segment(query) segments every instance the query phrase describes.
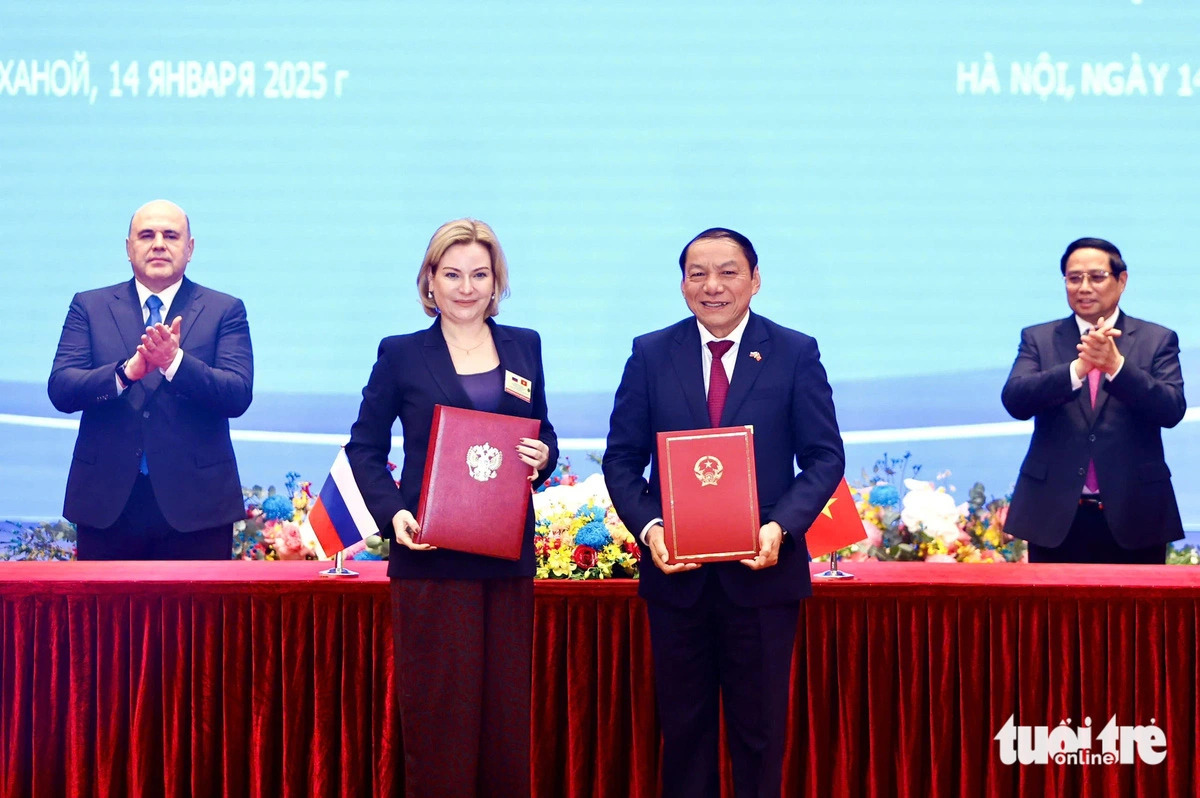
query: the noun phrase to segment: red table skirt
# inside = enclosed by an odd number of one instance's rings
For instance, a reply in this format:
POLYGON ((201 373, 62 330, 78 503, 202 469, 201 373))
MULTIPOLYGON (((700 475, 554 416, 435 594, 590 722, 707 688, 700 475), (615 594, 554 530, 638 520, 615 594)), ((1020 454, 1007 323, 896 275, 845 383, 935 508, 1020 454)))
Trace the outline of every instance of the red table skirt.
MULTIPOLYGON (((804 603, 796 645, 785 778, 786 795, 854 796, 937 795, 1193 795, 1200 778, 1200 568, 1154 566, 955 565, 858 563, 855 581, 817 584, 815 596, 804 603), (1111 717, 1124 726, 1155 724, 1165 735, 1165 761, 1124 764, 1004 765, 996 736, 1010 716, 1024 726, 1082 726, 1089 717, 1096 737, 1111 717)), ((0 796, 353 796, 401 794, 403 774, 398 718, 391 700, 393 681, 387 583, 381 563, 358 563, 360 579, 339 581, 318 578, 315 563, 0 563, 0 796)), ((537 796, 652 796, 657 793, 658 745, 647 622, 634 582, 538 582, 534 666, 534 783, 537 796)))

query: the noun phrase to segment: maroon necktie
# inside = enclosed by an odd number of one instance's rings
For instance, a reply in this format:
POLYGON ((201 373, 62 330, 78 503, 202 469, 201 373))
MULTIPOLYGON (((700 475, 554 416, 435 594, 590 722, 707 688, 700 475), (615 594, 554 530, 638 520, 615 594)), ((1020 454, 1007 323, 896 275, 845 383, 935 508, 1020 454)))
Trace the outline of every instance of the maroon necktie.
POLYGON ((712 354, 713 360, 710 372, 709 387, 707 402, 711 426, 719 427, 722 414, 729 388, 729 380, 722 362, 722 357, 733 345, 732 341, 725 340, 708 342, 707 346, 712 354))
MULTIPOLYGON (((1095 407, 1101 376, 1101 372, 1097 369, 1092 369, 1088 374, 1089 390, 1092 408, 1095 407)), ((1085 479, 1085 490, 1091 493, 1095 493, 1099 492, 1098 481, 1094 465, 1094 461, 1089 461, 1088 467, 1085 479)))

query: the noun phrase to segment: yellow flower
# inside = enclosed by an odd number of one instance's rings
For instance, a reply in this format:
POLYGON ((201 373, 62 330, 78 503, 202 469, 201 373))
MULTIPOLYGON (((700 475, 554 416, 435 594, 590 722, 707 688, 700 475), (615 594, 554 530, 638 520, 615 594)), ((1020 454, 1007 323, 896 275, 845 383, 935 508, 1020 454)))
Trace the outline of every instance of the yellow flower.
POLYGON ((571 554, 571 550, 567 547, 563 547, 550 552, 547 558, 547 567, 550 573, 557 577, 564 578, 569 577, 575 567, 571 554))

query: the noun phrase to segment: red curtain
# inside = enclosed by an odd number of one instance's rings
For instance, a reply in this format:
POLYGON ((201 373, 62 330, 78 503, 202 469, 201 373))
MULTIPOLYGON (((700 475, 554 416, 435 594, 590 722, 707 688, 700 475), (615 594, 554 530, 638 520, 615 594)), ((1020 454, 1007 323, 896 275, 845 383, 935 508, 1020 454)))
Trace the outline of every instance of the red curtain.
MULTIPOLYGON (((1193 795, 1200 772, 1200 574, 1189 568, 892 564, 854 564, 860 577, 849 584, 819 584, 816 597, 804 602, 796 649, 785 779, 787 795, 855 796, 1193 795), (1095 737, 1112 716, 1120 726, 1156 724, 1166 735, 1166 760, 1160 764, 1096 765, 1004 765, 994 738, 1010 715, 1018 725, 1080 727, 1089 716, 1095 737)), ((377 564, 365 564, 363 578, 341 582, 318 579, 313 563, 64 564, 0 563, 0 796, 350 796, 402 794, 402 743, 394 710, 387 581, 377 564)), ((542 582, 536 587, 533 781, 537 796, 652 796, 657 793, 659 751, 647 623, 633 583, 542 582)))
POLYGON ((7 796, 213 796, 388 795, 400 768, 398 726, 391 700, 390 622, 385 591, 319 591, 284 590, 269 581, 213 587, 187 581, 182 568, 180 583, 147 587, 119 583, 30 590, 4 597, 0 649, 3 689, 0 722, 0 794, 7 796))

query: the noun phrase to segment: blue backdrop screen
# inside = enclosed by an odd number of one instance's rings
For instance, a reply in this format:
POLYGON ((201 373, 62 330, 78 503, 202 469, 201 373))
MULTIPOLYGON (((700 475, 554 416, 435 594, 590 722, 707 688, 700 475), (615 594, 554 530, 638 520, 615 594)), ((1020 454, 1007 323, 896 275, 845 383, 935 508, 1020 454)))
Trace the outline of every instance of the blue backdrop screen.
MULTIPOLYGON (((493 225, 509 257, 513 293, 498 320, 541 331, 552 413, 580 471, 601 447, 614 390, 632 337, 685 316, 675 258, 698 230, 720 224, 747 233, 760 252, 763 285, 755 310, 818 338, 847 433, 850 476, 883 454, 910 450, 928 472, 950 468, 959 487, 981 478, 995 494, 1009 490, 1029 433, 1012 425, 973 431, 960 425, 1009 422, 997 398, 1023 326, 1067 314, 1057 257, 1072 238, 1096 234, 1118 243, 1131 267, 1124 309, 1179 331, 1187 376, 1200 333, 1186 300, 1200 289, 1193 257, 1200 85, 1200 5, 1172 0, 1058 2, 666 3, 97 3, 74 1, 0 6, 0 334, 4 354, 0 514, 57 517, 73 437, 45 398, 45 382, 71 294, 128 278, 123 241, 131 211, 147 199, 169 197, 189 211, 197 244, 188 276, 246 300, 256 355, 256 400, 236 439, 245 482, 278 482, 293 468, 319 483, 337 446, 327 436, 346 435, 380 337, 426 325, 413 285, 428 236, 444 221, 469 214, 493 225)), ((1186 494, 1199 469, 1190 419, 1166 437, 1188 523, 1200 524, 1200 500, 1186 494)))

